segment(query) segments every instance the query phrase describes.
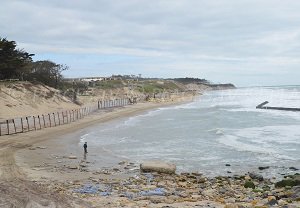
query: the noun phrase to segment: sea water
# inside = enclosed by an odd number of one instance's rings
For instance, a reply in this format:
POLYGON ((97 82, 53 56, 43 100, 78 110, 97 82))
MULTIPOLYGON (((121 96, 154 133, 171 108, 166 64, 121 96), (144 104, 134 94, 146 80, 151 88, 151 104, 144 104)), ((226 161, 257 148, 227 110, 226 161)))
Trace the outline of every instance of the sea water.
MULTIPOLYGON (((300 112, 255 109, 257 105, 265 101, 269 101, 268 106, 300 108, 300 86, 286 86, 284 87, 262 87, 244 88, 220 91, 210 91, 196 98, 193 102, 181 105, 161 108, 149 111, 140 115, 124 119, 117 120, 89 128, 86 134, 82 135, 80 145, 86 140, 89 145, 89 152, 106 151, 117 157, 138 163, 143 161, 156 159, 175 163, 179 171, 198 171, 212 176, 219 175, 241 174, 249 171, 258 170, 258 166, 271 166, 262 173, 268 176, 287 174, 295 172, 288 167, 300 168, 300 112)), ((96 161, 101 159, 94 155, 96 161)))

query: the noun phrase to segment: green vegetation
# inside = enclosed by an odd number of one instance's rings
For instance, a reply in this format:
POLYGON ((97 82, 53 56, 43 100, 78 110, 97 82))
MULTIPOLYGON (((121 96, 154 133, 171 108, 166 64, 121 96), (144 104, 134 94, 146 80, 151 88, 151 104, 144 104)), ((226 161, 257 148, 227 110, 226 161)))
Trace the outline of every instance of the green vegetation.
POLYGON ((114 89, 124 87, 124 85, 122 81, 123 80, 104 80, 106 81, 95 82, 95 86, 98 88, 105 89, 103 90, 108 89, 114 89))
POLYGON ((0 79, 18 79, 23 80, 23 75, 29 71, 28 64, 32 62, 32 58, 30 57, 34 56, 34 54, 30 54, 24 51, 25 50, 16 49, 16 42, 14 41, 8 41, 7 39, 3 38, 0 37, 0 79))
POLYGON ((177 78, 173 79, 173 80, 183 84, 192 84, 190 83, 199 84, 210 84, 208 80, 204 79, 194 78, 185 77, 187 78, 177 78))
POLYGON ((158 93, 166 91, 176 91, 176 90, 180 91, 182 89, 172 81, 167 81, 163 80, 165 81, 144 81, 137 86, 138 91, 146 93, 158 93))
POLYGON ((246 181, 244 185, 245 188, 250 188, 255 189, 255 184, 251 181, 246 181))
POLYGON ((26 52, 22 49, 21 50, 16 48, 17 46, 15 41, 10 41, 5 38, 0 38, 0 80, 8 80, 10 79, 23 80, 35 82, 39 82, 58 89, 63 88, 63 79, 62 72, 68 69, 68 67, 60 64, 57 64, 53 62, 48 60, 40 61, 33 62, 32 57, 35 54, 30 54, 26 52))
POLYGON ((300 180, 294 179, 286 179, 281 181, 280 181, 275 184, 276 189, 277 188, 286 187, 288 186, 291 187, 300 185, 300 180))

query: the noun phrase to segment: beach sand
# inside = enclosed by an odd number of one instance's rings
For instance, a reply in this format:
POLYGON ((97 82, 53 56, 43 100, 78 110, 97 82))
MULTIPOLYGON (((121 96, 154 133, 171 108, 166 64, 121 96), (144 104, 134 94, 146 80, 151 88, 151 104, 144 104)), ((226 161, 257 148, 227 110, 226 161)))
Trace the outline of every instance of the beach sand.
POLYGON ((0 137, 0 207, 211 207, 268 207, 274 204, 289 207, 299 207, 299 189, 294 187, 279 188, 274 186, 276 181, 267 179, 261 180, 257 174, 248 174, 240 176, 207 178, 200 173, 162 174, 144 174, 140 172, 138 165, 102 150, 97 153, 89 153, 84 156, 82 146, 78 145, 80 138, 86 132, 88 127, 105 123, 117 119, 133 116, 157 108, 192 101, 193 96, 161 102, 148 102, 111 109, 101 110, 70 124, 26 133, 0 137), (97 164, 89 158, 89 154, 99 154, 103 161, 97 164), (257 189, 243 187, 250 181, 257 189))
MULTIPOLYGON (((0 193, 0 207, 10 207, 13 205, 17 207, 24 207, 24 203, 29 206, 37 207, 43 204, 48 204, 48 206, 77 207, 87 207, 91 205, 79 199, 74 200, 73 198, 63 193, 57 193, 56 190, 51 191, 46 187, 53 182, 66 182, 80 180, 88 180, 94 172, 77 172, 71 171, 70 167, 72 164, 68 158, 71 154, 78 158, 73 162, 75 163, 83 156, 81 147, 78 149, 70 149, 69 147, 75 147, 80 138, 71 138, 67 136, 63 139, 62 135, 67 135, 95 124, 103 123, 116 119, 133 116, 149 110, 168 105, 173 105, 191 101, 194 97, 192 96, 181 98, 177 98, 163 102, 154 102, 140 103, 123 107, 98 111, 82 119, 70 124, 41 130, 7 136, 0 137, 0 182, 1 186, 0 193), (57 166, 61 166, 55 171, 51 171, 57 166), (67 165, 62 162, 66 160, 67 165)), ((113 176, 105 174, 100 174, 104 178, 115 178, 129 177, 123 173, 119 175, 113 176)), ((115 165, 118 160, 111 158, 103 166, 115 165)), ((108 154, 105 158, 109 158, 108 154)))

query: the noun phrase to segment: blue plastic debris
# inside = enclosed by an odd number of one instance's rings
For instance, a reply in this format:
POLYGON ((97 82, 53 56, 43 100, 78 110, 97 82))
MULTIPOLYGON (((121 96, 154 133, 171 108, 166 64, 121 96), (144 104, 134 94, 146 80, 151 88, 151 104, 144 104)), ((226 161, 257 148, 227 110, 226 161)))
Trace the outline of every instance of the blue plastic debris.
POLYGON ((100 196, 109 196, 111 194, 109 192, 103 191, 105 192, 100 192, 100 196))
POLYGON ((96 194, 98 192, 99 188, 100 187, 89 184, 84 185, 82 188, 76 189, 74 189, 73 192, 84 194, 84 193, 91 194, 96 194))
POLYGON ((155 196, 153 195, 160 196, 164 196, 165 194, 165 189, 163 188, 157 188, 153 190, 143 191, 140 192, 139 195, 144 196, 155 196))
POLYGON ((150 184, 154 179, 154 178, 153 174, 149 173, 146 173, 143 175, 147 177, 147 183, 150 184))

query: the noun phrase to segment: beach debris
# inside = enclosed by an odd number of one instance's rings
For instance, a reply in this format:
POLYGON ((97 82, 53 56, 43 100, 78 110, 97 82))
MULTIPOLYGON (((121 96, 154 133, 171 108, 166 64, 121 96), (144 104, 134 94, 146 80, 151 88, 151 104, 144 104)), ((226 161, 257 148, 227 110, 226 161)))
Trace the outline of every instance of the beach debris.
POLYGON ((102 192, 100 192, 99 195, 102 196, 108 196, 112 193, 110 193, 106 191, 102 192))
POLYGON ((149 173, 144 173, 144 177, 145 175, 147 179, 147 184, 150 184, 152 182, 154 178, 153 174, 149 173))
POLYGON ((68 156, 69 159, 77 159, 77 156, 73 155, 68 156))
POLYGON ((158 161, 147 161, 140 164, 140 170, 143 172, 155 172, 160 173, 175 174, 176 169, 176 165, 174 164, 169 163, 156 160, 158 161))
POLYGON ((96 194, 98 192, 99 188, 99 187, 92 184, 87 184, 82 187, 78 189, 74 189, 73 192, 77 193, 86 194, 96 194))
POLYGON ((142 191, 138 194, 141 196, 164 196, 166 192, 164 188, 157 188, 153 190, 150 190, 142 191))

